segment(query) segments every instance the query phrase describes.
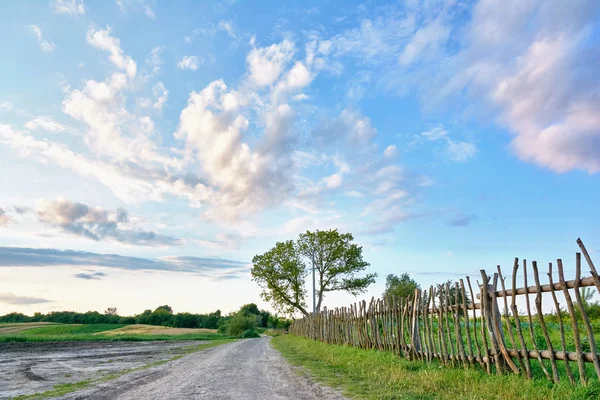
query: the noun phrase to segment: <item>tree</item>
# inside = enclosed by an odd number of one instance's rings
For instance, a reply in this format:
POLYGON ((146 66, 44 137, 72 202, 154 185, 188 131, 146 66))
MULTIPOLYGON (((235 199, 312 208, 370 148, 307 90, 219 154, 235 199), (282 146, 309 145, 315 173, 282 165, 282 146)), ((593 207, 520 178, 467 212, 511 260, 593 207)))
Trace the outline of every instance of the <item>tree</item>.
POLYGON ((262 297, 267 301, 271 302, 275 308, 286 314, 292 314, 297 311, 308 316, 305 282, 311 268, 314 268, 316 275, 316 295, 317 299, 316 312, 320 311, 325 294, 332 291, 345 291, 355 295, 365 292, 368 286, 374 282, 377 274, 372 273, 362 277, 356 276, 365 270, 369 265, 362 257, 362 248, 353 243, 353 236, 349 233, 341 234, 336 230, 320 231, 312 232, 308 231, 300 235, 296 242, 290 241, 277 243, 275 247, 264 254, 255 256, 253 260, 252 277, 263 288, 262 297), (305 261, 310 264, 310 269, 305 261))
POLYGON ((118 315, 118 312, 116 307, 109 307, 104 311, 105 315, 110 315, 114 316, 118 315))
POLYGON ((303 315, 308 315, 306 301, 305 279, 308 273, 306 266, 302 260, 296 244, 292 241, 277 242, 272 249, 261 255, 257 255, 252 259, 253 265, 251 272, 254 281, 263 289, 261 296, 264 300, 272 303, 275 308, 285 314, 292 314, 296 311, 300 311, 303 315))
POLYGON ((404 299, 414 295, 416 289, 420 289, 420 285, 413 279, 412 279, 408 273, 404 273, 399 276, 393 274, 389 274, 386 278, 386 286, 382 297, 388 298, 394 296, 399 299, 403 298, 404 299))
POLYGON ((173 309, 168 305, 162 305, 158 307, 157 307, 155 311, 155 312, 159 310, 163 310, 169 312, 167 313, 173 314, 173 309))

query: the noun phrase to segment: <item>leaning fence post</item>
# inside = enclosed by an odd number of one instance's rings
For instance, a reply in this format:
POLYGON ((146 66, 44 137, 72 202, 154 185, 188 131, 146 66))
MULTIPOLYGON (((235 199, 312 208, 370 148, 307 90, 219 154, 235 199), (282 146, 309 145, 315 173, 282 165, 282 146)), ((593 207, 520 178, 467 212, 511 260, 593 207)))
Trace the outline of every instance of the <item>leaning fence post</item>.
POLYGON ((502 336, 496 334, 494 327, 495 323, 494 319, 500 317, 500 313, 496 301, 492 301, 491 292, 495 291, 495 288, 489 284, 489 279, 484 269, 480 271, 482 278, 482 301, 484 316, 494 355, 494 362, 496 365, 496 370, 498 374, 503 374, 505 367, 503 358, 501 355, 499 341, 503 340, 502 336))

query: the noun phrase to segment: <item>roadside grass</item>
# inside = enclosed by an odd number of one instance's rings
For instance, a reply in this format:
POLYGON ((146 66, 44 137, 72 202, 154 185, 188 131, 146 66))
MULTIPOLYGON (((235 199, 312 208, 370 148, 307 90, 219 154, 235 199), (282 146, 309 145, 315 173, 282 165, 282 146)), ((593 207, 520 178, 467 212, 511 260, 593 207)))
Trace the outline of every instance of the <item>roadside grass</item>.
POLYGON ((294 335, 283 335, 272 339, 272 344, 291 363, 305 368, 315 380, 329 386, 339 388, 348 397, 359 399, 521 399, 562 399, 579 400, 600 398, 600 382, 592 381, 588 386, 572 385, 565 381, 555 385, 543 378, 536 378, 529 380, 522 376, 506 375, 488 375, 484 372, 476 369, 447 368, 435 363, 429 364, 418 361, 409 361, 398 357, 390 352, 386 352, 327 344, 294 335))
POLYGON ((89 324, 85 325, 71 324, 59 324, 48 326, 35 328, 4 334, 0 333, 0 342, 34 342, 57 341, 152 341, 175 340, 217 340, 230 338, 229 336, 215 332, 200 331, 193 333, 169 334, 161 334, 127 333, 116 335, 111 334, 114 330, 121 329, 127 325, 119 324, 89 324))
POLYGON ((181 358, 190 354, 235 341, 238 339, 221 339, 207 343, 191 346, 187 346, 178 350, 178 354, 168 359, 152 362, 139 367, 124 370, 106 375, 94 380, 86 380, 74 383, 58 384, 48 391, 26 395, 17 396, 13 400, 32 400, 45 399, 64 395, 73 392, 84 389, 93 385, 113 380, 129 373, 146 369, 164 364, 181 358))

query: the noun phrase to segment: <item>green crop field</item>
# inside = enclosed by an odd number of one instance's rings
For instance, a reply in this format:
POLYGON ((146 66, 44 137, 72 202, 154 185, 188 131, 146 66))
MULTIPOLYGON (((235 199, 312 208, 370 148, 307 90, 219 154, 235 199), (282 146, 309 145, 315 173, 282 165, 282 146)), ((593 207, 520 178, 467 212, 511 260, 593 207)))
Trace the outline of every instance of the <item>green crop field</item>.
MULTIPOLYGON (((28 329, 26 324, 20 324, 24 327, 16 332, 12 331, 5 333, 0 332, 0 342, 32 342, 55 341, 141 341, 164 340, 210 340, 225 339, 230 336, 220 333, 203 331, 199 332, 176 334, 149 334, 139 333, 114 335, 102 334, 127 326, 120 324, 89 324, 85 325, 73 324, 58 324, 40 327, 39 325, 28 329)), ((19 324, 14 323, 9 325, 11 329, 19 326, 19 324)))

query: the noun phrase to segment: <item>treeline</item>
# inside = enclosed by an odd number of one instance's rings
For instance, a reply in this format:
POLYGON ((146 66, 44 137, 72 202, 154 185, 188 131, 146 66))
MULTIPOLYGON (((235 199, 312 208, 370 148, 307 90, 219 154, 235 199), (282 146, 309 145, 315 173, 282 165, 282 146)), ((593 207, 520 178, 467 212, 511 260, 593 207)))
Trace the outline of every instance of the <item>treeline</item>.
MULTIPOLYGON (((0 316, 0 323, 41 322, 49 322, 71 324, 142 324, 183 328, 196 328, 217 329, 221 327, 228 326, 230 322, 240 311, 224 316, 220 310, 206 314, 180 313, 174 313, 172 308, 166 304, 153 310, 148 309, 140 314, 133 316, 119 316, 116 308, 108 308, 103 314, 93 310, 83 313, 71 311, 55 311, 44 314, 37 312, 32 316, 16 312, 0 316)), ((274 315, 267 311, 258 309, 255 303, 243 305, 241 309, 244 315, 252 315, 255 321, 254 327, 280 329, 287 329, 291 321, 274 315)))

